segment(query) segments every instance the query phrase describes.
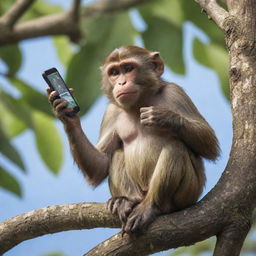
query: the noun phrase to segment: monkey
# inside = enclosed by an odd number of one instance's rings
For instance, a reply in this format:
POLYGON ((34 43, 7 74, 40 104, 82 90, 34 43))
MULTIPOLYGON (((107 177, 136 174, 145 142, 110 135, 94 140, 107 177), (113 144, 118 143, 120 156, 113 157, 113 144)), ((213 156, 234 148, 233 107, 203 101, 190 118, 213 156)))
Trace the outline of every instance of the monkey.
POLYGON ((136 46, 123 46, 112 51, 105 59, 101 68, 102 85, 101 89, 109 101, 103 117, 98 144, 93 146, 84 133, 78 115, 68 116, 67 102, 62 99, 56 99, 57 93, 48 88, 49 100, 55 114, 63 123, 69 140, 71 151, 75 161, 90 185, 97 187, 108 175, 110 192, 112 196, 107 204, 110 211, 120 219, 122 225, 121 231, 130 235, 138 233, 144 230, 157 216, 178 211, 195 204, 202 192, 205 182, 203 158, 213 161, 219 156, 219 145, 214 131, 200 113, 189 97, 182 88, 174 83, 167 82, 161 78, 164 71, 164 63, 159 52, 155 52, 136 46))

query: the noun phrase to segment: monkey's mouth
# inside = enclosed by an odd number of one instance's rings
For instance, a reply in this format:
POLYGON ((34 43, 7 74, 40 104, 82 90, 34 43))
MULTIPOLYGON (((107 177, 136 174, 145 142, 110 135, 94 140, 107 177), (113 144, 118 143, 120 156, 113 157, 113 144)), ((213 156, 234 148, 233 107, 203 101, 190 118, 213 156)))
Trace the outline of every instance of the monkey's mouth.
POLYGON ((130 95, 137 94, 137 91, 133 91, 129 92, 122 92, 118 94, 117 93, 117 98, 121 98, 121 97, 130 95))

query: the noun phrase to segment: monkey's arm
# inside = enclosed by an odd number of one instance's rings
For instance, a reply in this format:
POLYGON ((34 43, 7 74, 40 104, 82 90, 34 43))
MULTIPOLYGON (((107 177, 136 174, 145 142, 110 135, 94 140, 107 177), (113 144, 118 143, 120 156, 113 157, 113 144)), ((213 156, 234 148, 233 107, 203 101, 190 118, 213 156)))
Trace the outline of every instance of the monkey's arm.
POLYGON ((219 150, 218 141, 213 130, 205 120, 201 120, 185 117, 180 114, 176 113, 171 113, 171 118, 169 123, 172 128, 178 135, 185 144, 192 149, 192 151, 201 156, 210 160, 215 160, 219 154, 219 150))
MULTIPOLYGON (((52 105, 54 114, 62 121, 69 140, 71 151, 75 161, 79 167, 90 184, 96 186, 101 183, 104 178, 108 175, 108 169, 112 154, 118 144, 117 141, 117 136, 105 136, 104 143, 103 142, 104 147, 102 150, 98 149, 91 144, 87 137, 84 133, 81 126, 80 119, 77 115, 69 116, 66 114, 70 111, 66 107, 68 103, 63 99, 56 98, 57 94, 56 92, 51 90, 52 89, 47 89, 50 104, 52 105)), ((112 127, 107 126, 103 134, 106 134, 106 130, 110 135, 112 127)), ((105 124, 108 120, 105 117, 105 124)))
POLYGON ((145 125, 153 126, 157 126, 162 128, 171 129, 171 131, 176 133, 183 142, 195 153, 201 156, 210 160, 214 160, 219 154, 219 150, 218 141, 213 130, 199 112, 188 96, 186 94, 180 87, 173 85, 173 87, 169 87, 166 91, 166 102, 162 107, 156 106, 144 108, 141 108, 141 123, 145 125))
POLYGON ((94 147, 89 141, 83 131, 80 123, 74 126, 69 127, 65 123, 65 129, 68 135, 71 148, 74 158, 79 167, 83 172, 86 178, 90 184, 96 186, 101 183, 104 178, 108 175, 108 171, 112 156, 115 150, 117 150, 120 146, 120 140, 115 130, 114 123, 115 125, 115 120, 118 114, 115 107, 110 104, 107 108, 105 112, 101 126, 100 137, 98 144, 94 147))
POLYGON ((83 173, 89 184, 96 186, 101 183, 104 178, 108 175, 108 171, 110 160, 110 154, 115 146, 115 142, 110 140, 108 142, 111 147, 106 148, 108 152, 102 151, 98 149, 92 145, 83 131, 79 120, 75 123, 64 123, 65 130, 68 136, 69 141, 72 154, 75 161, 83 173), (113 144, 110 143, 113 142, 113 144))
POLYGON ((172 132, 176 133, 181 140, 195 153, 201 156, 210 160, 214 160, 219 155, 219 151, 218 142, 214 132, 205 120, 201 119, 197 119, 189 118, 179 113, 176 113, 166 108, 158 107, 151 107, 147 108, 141 108, 141 124, 148 126, 157 126, 161 128, 171 129, 172 132))

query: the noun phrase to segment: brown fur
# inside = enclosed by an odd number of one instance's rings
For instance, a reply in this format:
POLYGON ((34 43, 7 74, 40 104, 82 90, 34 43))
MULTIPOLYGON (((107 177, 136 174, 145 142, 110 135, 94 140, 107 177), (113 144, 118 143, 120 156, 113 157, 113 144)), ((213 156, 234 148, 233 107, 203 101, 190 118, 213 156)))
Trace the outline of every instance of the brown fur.
MULTIPOLYGON (((167 213, 187 207, 195 203, 202 192, 205 181, 204 167, 202 157, 215 160, 219 153, 218 141, 213 131, 181 87, 177 85, 162 81, 159 74, 152 72, 152 65, 161 65, 157 70, 162 70, 162 61, 157 53, 152 61, 153 53, 147 50, 131 46, 117 49, 107 57, 102 69, 103 82, 102 86, 103 90, 110 100, 113 111, 107 111, 102 126, 102 130, 115 133, 116 139, 120 140, 120 147, 113 151, 111 164, 109 170, 109 182, 111 193, 115 197, 137 198, 141 203, 128 218, 127 222, 136 214, 141 205, 142 211, 148 208, 159 208, 161 213, 167 213), (113 85, 109 81, 105 71, 109 63, 122 61, 131 58, 138 60, 141 65, 138 71, 134 83, 140 87, 141 94, 136 106, 132 111, 120 108, 116 103, 112 93, 113 85), (138 112, 141 107, 148 107, 155 106, 152 110, 152 125, 142 126, 138 112)), ((133 228, 127 223, 128 227, 125 231, 133 228)), ((100 137, 104 139, 104 131, 100 137)), ((99 144, 104 144, 101 138, 99 144)))
POLYGON ((122 221, 124 231, 130 233, 138 230, 153 220, 156 215, 163 213, 168 213, 188 207, 196 202, 202 191, 205 181, 204 167, 202 157, 212 160, 216 159, 219 153, 218 141, 213 131, 181 87, 171 83, 164 82, 160 77, 163 72, 163 63, 158 53, 151 52, 145 49, 133 46, 116 48, 106 59, 102 68, 102 89, 110 101, 104 116, 102 123, 99 143, 93 150, 84 139, 80 139, 84 143, 70 139, 71 147, 76 143, 82 143, 80 147, 72 150, 76 161, 89 180, 91 184, 98 185, 108 174, 111 194, 114 198, 110 204, 110 209, 119 216, 122 221), (134 97, 127 98, 133 101, 132 105, 121 104, 122 100, 118 103, 114 91, 118 86, 121 91, 130 89, 138 91, 134 97), (108 70, 109 64, 120 65, 120 79, 127 79, 126 83, 121 86, 118 81, 119 77, 110 77, 108 70), (131 60, 131 63, 137 63, 134 70, 123 73, 121 63, 125 60, 131 60), (82 146, 89 151, 83 150, 82 146))

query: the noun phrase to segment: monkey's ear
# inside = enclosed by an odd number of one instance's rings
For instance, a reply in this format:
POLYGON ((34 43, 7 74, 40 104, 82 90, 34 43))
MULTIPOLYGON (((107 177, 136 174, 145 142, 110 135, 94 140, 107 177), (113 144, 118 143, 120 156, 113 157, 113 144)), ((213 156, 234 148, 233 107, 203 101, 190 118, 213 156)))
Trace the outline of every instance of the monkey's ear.
POLYGON ((154 71, 158 74, 156 75, 161 76, 163 74, 164 70, 164 64, 159 52, 152 52, 151 54, 152 62, 154 66, 154 71))

